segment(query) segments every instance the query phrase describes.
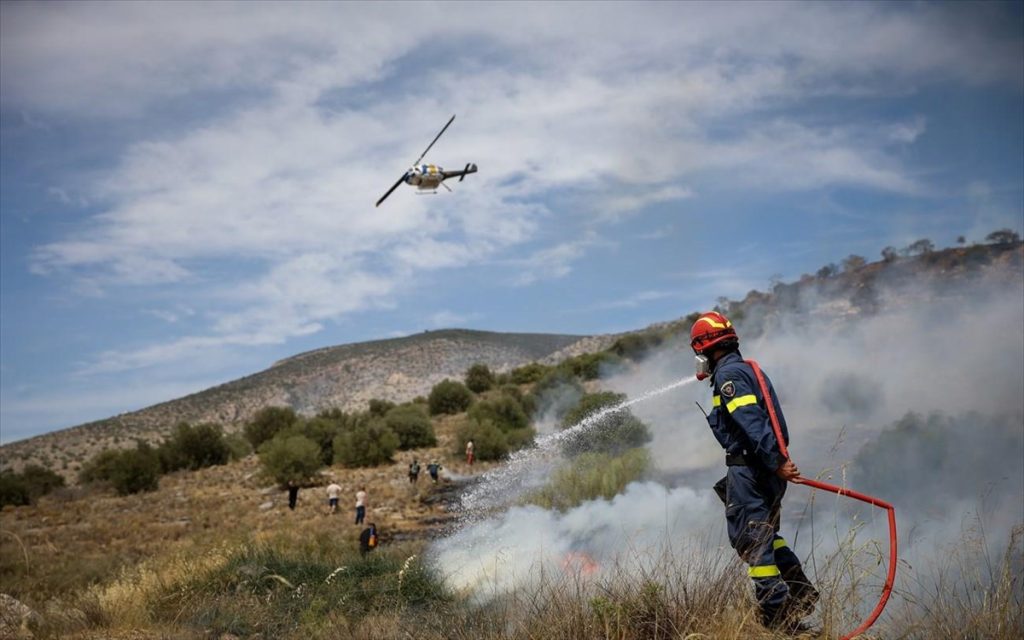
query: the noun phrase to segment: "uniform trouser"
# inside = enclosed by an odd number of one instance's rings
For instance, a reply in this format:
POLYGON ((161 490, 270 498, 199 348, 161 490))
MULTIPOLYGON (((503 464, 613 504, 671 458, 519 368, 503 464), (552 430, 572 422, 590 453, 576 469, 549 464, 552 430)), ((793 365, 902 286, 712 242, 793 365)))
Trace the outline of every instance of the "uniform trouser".
POLYGON ((809 582, 804 575, 798 558, 779 534, 781 502, 786 490, 786 482, 772 473, 749 466, 729 466, 727 476, 714 487, 726 506, 727 529, 731 545, 749 566, 748 572, 754 584, 756 598, 760 607, 763 621, 770 623, 776 619, 790 595, 790 585, 796 585, 802 592, 804 584, 810 589, 809 582))

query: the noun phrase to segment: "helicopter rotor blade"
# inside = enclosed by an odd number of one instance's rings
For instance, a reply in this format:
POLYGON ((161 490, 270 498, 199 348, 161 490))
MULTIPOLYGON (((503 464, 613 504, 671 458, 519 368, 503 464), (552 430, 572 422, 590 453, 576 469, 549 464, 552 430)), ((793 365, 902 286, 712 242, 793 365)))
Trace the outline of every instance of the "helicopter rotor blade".
POLYGON ((411 164, 414 166, 418 165, 423 158, 434 144, 441 136, 455 119, 454 113, 453 115, 446 125, 444 126, 440 132, 427 147, 418 159, 411 164))
POLYGON ((382 202, 404 181, 408 175, 408 171, 402 175, 390 189, 376 202, 375 207, 379 207, 382 202))

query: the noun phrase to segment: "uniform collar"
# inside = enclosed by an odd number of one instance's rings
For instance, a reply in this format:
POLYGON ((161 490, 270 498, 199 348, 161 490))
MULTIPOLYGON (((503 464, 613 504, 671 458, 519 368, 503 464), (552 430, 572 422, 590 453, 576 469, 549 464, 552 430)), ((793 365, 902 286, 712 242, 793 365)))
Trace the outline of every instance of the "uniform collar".
POLYGON ((735 362, 742 362, 743 360, 742 356, 740 355, 738 351, 732 351, 721 358, 715 365, 716 369, 720 368, 724 364, 735 362))

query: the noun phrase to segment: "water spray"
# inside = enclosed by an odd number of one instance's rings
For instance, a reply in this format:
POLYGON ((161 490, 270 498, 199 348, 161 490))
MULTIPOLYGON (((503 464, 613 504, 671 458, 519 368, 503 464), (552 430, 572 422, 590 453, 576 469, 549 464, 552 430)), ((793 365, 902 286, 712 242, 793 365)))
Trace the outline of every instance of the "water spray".
POLYGON ((696 382, 696 378, 688 377, 647 392, 635 398, 602 409, 591 414, 571 427, 537 439, 534 447, 516 452, 510 456, 506 464, 501 467, 493 469, 484 474, 479 485, 462 496, 461 509, 465 517, 485 506, 493 499, 500 498, 506 499, 515 494, 514 488, 511 484, 515 479, 525 477, 522 471, 537 461, 557 452, 560 444, 596 426, 606 417, 634 405, 682 386, 696 382))
MULTIPOLYGON (((866 620, 852 632, 842 637, 841 640, 849 640, 861 634, 873 625, 883 610, 891 594, 894 583, 897 561, 897 532, 894 507, 889 503, 855 491, 820 481, 800 477, 790 481, 796 484, 801 484, 814 488, 831 492, 843 497, 849 497, 886 510, 888 514, 889 534, 889 561, 887 575, 878 604, 866 620)), ((774 409, 772 397, 758 363, 752 360, 744 360, 752 368, 763 395, 773 429, 777 439, 780 451, 785 459, 791 460, 782 433, 779 421, 774 409)))

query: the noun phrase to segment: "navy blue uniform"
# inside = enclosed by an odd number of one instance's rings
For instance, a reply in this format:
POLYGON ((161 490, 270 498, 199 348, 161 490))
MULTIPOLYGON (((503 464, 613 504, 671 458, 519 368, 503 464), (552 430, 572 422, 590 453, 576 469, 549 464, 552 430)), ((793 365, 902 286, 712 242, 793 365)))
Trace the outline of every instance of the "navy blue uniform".
MULTIPOLYGON (((770 622, 785 604, 790 592, 787 579, 798 575, 801 583, 806 581, 798 559, 779 534, 780 509, 787 483, 774 473, 784 462, 761 389, 751 368, 736 351, 724 355, 717 363, 712 378, 713 400, 708 422, 714 435, 725 450, 728 469, 726 478, 715 487, 725 503, 728 533, 731 545, 748 565, 764 620, 770 622)), ((788 431, 785 419, 770 380, 765 378, 783 435, 788 446, 788 431)))

